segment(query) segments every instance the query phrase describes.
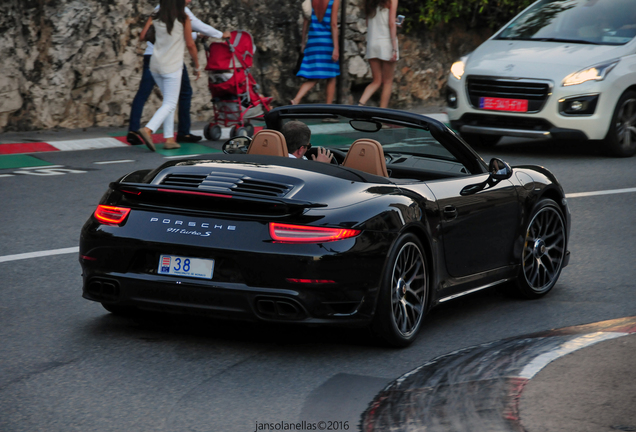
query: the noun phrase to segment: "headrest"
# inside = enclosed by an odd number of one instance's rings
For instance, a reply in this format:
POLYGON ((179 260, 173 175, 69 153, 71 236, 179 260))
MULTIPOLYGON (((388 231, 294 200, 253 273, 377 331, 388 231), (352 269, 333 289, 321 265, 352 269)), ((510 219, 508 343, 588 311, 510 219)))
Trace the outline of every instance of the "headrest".
POLYGON ((285 138, 284 138, 283 134, 277 131, 269 129, 263 129, 255 135, 247 151, 247 154, 255 154, 288 157, 288 152, 285 138))
POLYGON ((377 141, 370 139, 358 139, 351 145, 342 165, 346 167, 356 169, 371 174, 386 177, 388 176, 384 154, 381 144, 377 141))

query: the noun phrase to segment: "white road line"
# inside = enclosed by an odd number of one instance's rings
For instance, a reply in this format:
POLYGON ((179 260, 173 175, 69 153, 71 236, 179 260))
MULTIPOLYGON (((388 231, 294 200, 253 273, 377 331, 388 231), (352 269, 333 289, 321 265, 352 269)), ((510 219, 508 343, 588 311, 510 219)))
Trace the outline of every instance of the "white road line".
POLYGON ((135 160, 114 160, 110 161, 104 161, 94 162, 94 164, 111 164, 126 163, 135 162, 135 160))
POLYGON ((625 188, 627 189, 604 190, 605 191, 586 192, 566 194, 566 198, 574 198, 591 196, 606 195, 626 193, 631 193, 636 192, 636 188, 625 188))
POLYGON ((191 154, 193 155, 188 154, 189 155, 166 156, 163 157, 166 159, 178 159, 182 158, 191 157, 200 156, 200 154, 191 154))
POLYGON ((19 168, 22 170, 32 170, 43 169, 60 168, 65 166, 63 165, 42 165, 44 166, 27 167, 19 168))
POLYGON ((0 263, 3 262, 15 261, 20 260, 40 257, 58 255, 64 254, 79 253, 79 247, 75 246, 77 247, 64 248, 45 251, 34 252, 3 256, 0 256, 0 263))

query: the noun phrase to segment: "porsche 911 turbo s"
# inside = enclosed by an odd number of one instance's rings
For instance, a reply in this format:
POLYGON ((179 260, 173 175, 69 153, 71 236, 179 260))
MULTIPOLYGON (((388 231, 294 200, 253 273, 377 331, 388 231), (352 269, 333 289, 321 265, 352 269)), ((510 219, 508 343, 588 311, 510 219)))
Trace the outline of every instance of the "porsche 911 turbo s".
POLYGON ((83 272, 83 297, 100 303, 112 313, 129 314, 141 309, 212 316, 220 318, 318 325, 368 326, 391 345, 404 346, 413 341, 428 310, 436 305, 473 292, 507 282, 527 298, 537 298, 552 290, 569 259, 570 214, 563 190, 552 173, 541 166, 511 166, 496 157, 488 164, 446 125, 423 115, 380 108, 330 105, 301 105, 275 108, 266 115, 266 128, 251 138, 237 137, 224 144, 224 151, 166 162, 157 168, 133 172, 112 183, 81 231, 80 260, 83 272), (290 158, 281 127, 290 120, 303 121, 312 131, 311 147, 327 146, 335 156, 330 163, 290 158))

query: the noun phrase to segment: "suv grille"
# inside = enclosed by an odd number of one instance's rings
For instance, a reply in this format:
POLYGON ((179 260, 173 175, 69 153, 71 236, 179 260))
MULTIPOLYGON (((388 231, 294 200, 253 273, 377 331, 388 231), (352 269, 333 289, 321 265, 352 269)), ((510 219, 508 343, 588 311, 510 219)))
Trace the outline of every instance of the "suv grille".
POLYGON ((470 102, 473 108, 480 109, 480 97, 487 97, 517 99, 521 99, 528 100, 528 112, 537 112, 542 109, 551 93, 551 84, 545 81, 531 80, 515 80, 504 78, 500 78, 476 76, 469 76, 467 79, 467 90, 470 102))
POLYGON ((292 189, 292 185, 252 178, 245 175, 222 172, 212 172, 207 175, 191 174, 168 174, 161 182, 162 185, 194 188, 202 190, 224 193, 239 193, 263 196, 279 197, 283 197, 292 189))

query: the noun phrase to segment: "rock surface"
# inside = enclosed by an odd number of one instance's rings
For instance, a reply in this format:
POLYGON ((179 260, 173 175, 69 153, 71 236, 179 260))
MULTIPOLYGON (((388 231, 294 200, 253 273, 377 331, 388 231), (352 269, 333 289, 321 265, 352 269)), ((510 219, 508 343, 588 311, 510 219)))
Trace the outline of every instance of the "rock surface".
MULTIPOLYGON (((158 1, 122 0, 2 0, 0 7, 0 132, 57 128, 81 128, 93 126, 122 126, 127 124, 131 103, 139 84, 145 43, 139 41, 139 35, 146 18, 158 1)), ((242 29, 251 32, 256 43, 255 64, 251 71, 263 94, 274 97, 274 105, 283 105, 294 96, 302 80, 291 73, 298 55, 302 25, 301 0, 196 0, 189 6, 198 18, 220 30, 242 29)), ((399 34, 401 57, 397 65, 392 101, 394 107, 441 104, 449 65, 461 55, 468 53, 489 35, 489 31, 467 31, 455 24, 414 35, 399 34)), ((341 103, 354 103, 371 79, 371 72, 364 57, 366 49, 366 23, 357 0, 346 0, 345 38, 341 84, 341 103)), ((193 85, 192 121, 204 121, 213 117, 213 107, 205 76, 193 85)), ((147 121, 161 103, 161 93, 156 89, 145 107, 143 121, 147 121)), ((324 100, 324 86, 317 85, 303 102, 320 102, 324 100)), ((206 64, 203 44, 198 42, 200 64, 206 64)))

